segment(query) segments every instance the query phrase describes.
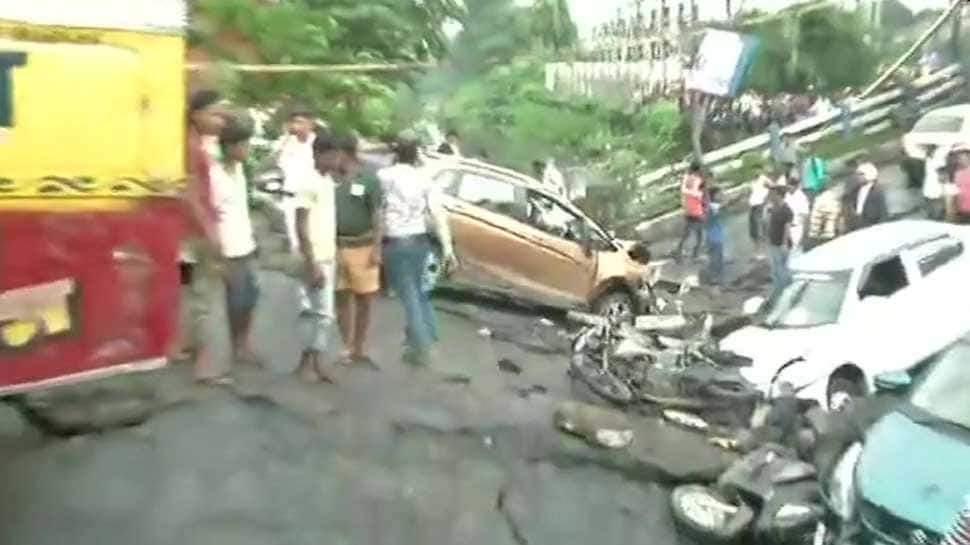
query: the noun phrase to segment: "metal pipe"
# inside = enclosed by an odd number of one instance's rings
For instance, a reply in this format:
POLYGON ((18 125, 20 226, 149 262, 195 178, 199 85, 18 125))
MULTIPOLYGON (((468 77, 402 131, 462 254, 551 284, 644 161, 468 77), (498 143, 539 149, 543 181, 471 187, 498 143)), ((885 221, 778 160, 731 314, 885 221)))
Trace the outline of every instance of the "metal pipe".
POLYGON ((954 0, 949 8, 943 13, 938 18, 931 26, 891 67, 864 90, 857 98, 861 99, 865 98, 882 85, 908 60, 926 43, 947 20, 952 15, 957 11, 966 0, 954 0))
POLYGON ((367 64, 352 64, 348 65, 332 64, 278 64, 263 65, 247 64, 219 63, 187 63, 186 68, 190 71, 199 71, 211 68, 225 67, 238 72, 257 73, 296 73, 319 72, 384 72, 435 68, 438 64, 414 62, 415 63, 367 64))

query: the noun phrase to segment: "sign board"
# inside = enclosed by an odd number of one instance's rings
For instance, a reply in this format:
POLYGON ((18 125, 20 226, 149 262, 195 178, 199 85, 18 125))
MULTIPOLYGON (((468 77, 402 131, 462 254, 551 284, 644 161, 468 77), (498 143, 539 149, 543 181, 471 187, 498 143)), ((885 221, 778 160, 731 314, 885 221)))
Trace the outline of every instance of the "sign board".
POLYGON ((731 97, 737 94, 753 62, 759 43, 756 37, 718 29, 709 29, 705 33, 694 62, 686 78, 687 89, 716 96, 731 97))

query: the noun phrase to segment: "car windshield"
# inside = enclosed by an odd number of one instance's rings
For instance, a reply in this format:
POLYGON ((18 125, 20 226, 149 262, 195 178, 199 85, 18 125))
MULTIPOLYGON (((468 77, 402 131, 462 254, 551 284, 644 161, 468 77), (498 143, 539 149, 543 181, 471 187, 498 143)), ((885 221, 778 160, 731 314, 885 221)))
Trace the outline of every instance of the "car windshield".
POLYGON ((934 419, 970 430, 970 340, 964 339, 949 348, 927 372, 920 383, 913 389, 910 400, 911 404, 922 412, 934 419))
POLYGON ((930 114, 918 121, 913 128, 913 132, 930 132, 953 133, 961 130, 963 123, 963 118, 957 116, 934 114, 930 114))
POLYGON ((771 328, 795 328, 820 326, 837 322, 848 287, 850 271, 839 271, 826 273, 814 273, 794 272, 790 283, 767 302, 763 315, 762 325, 771 328))

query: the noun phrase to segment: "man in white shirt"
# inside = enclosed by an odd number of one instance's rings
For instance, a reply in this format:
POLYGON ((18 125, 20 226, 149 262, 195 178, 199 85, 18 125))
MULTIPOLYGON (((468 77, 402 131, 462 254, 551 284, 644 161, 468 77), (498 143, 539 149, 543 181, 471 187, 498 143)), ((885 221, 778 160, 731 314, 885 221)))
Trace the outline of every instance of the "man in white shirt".
POLYGON ((237 116, 229 118, 219 138, 220 159, 213 162, 210 168, 210 176, 213 202, 217 217, 217 229, 225 264, 226 304, 234 361, 259 366, 261 362, 250 346, 250 334, 253 314, 259 295, 254 263, 256 246, 248 205, 248 185, 243 169, 243 163, 248 155, 252 131, 249 125, 237 116))
POLYGON ((749 197, 749 215, 748 222, 750 239, 757 245, 760 245, 763 237, 765 211, 764 206, 767 201, 771 179, 767 174, 762 174, 752 182, 749 197))
POLYGON ((560 195, 565 196, 566 192, 566 186, 564 177, 557 167, 553 158, 548 158, 543 174, 542 183, 560 195))
POLYGON ((942 171, 946 166, 949 147, 945 146, 937 146, 932 152, 927 155, 925 162, 925 171, 922 192, 927 217, 932 220, 942 221, 945 216, 944 187, 941 179, 942 171))
POLYGON ((793 216, 790 226, 790 239, 791 243, 790 256, 795 256, 803 251, 803 242, 807 224, 810 213, 810 204, 808 199, 801 187, 800 181, 794 178, 790 178, 788 185, 788 192, 785 198, 785 202, 791 210, 793 216))
POLYGON ((315 135, 313 146, 315 166, 314 176, 298 190, 295 204, 296 216, 296 229, 299 251, 304 263, 305 272, 300 319, 301 332, 304 337, 303 351, 297 372, 301 379, 310 382, 334 382, 323 360, 328 346, 335 317, 334 302, 336 239, 335 183, 330 173, 338 170, 341 153, 337 139, 323 130, 315 135))
MULTIPOLYGON (((277 166, 284 172, 284 185, 283 190, 291 194, 299 193, 301 187, 315 179, 317 175, 314 163, 313 145, 314 141, 314 118, 308 110, 296 109, 290 114, 287 124, 287 132, 278 143, 274 155, 277 166)), ((295 204, 293 199, 285 198, 282 206, 286 221, 291 249, 297 249, 297 234, 295 228, 295 204)))

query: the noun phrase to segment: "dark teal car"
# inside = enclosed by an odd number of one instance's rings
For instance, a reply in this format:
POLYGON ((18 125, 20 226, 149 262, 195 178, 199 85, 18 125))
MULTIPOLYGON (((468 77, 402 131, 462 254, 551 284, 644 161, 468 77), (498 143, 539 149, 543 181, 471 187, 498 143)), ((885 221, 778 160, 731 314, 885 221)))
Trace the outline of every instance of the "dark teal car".
POLYGON ((882 418, 869 430, 855 469, 855 511, 862 528, 862 544, 909 545, 935 545, 953 522, 970 492, 970 336, 966 336, 920 368, 913 378, 904 373, 881 377, 880 387, 890 390, 910 389, 900 406, 882 418))

